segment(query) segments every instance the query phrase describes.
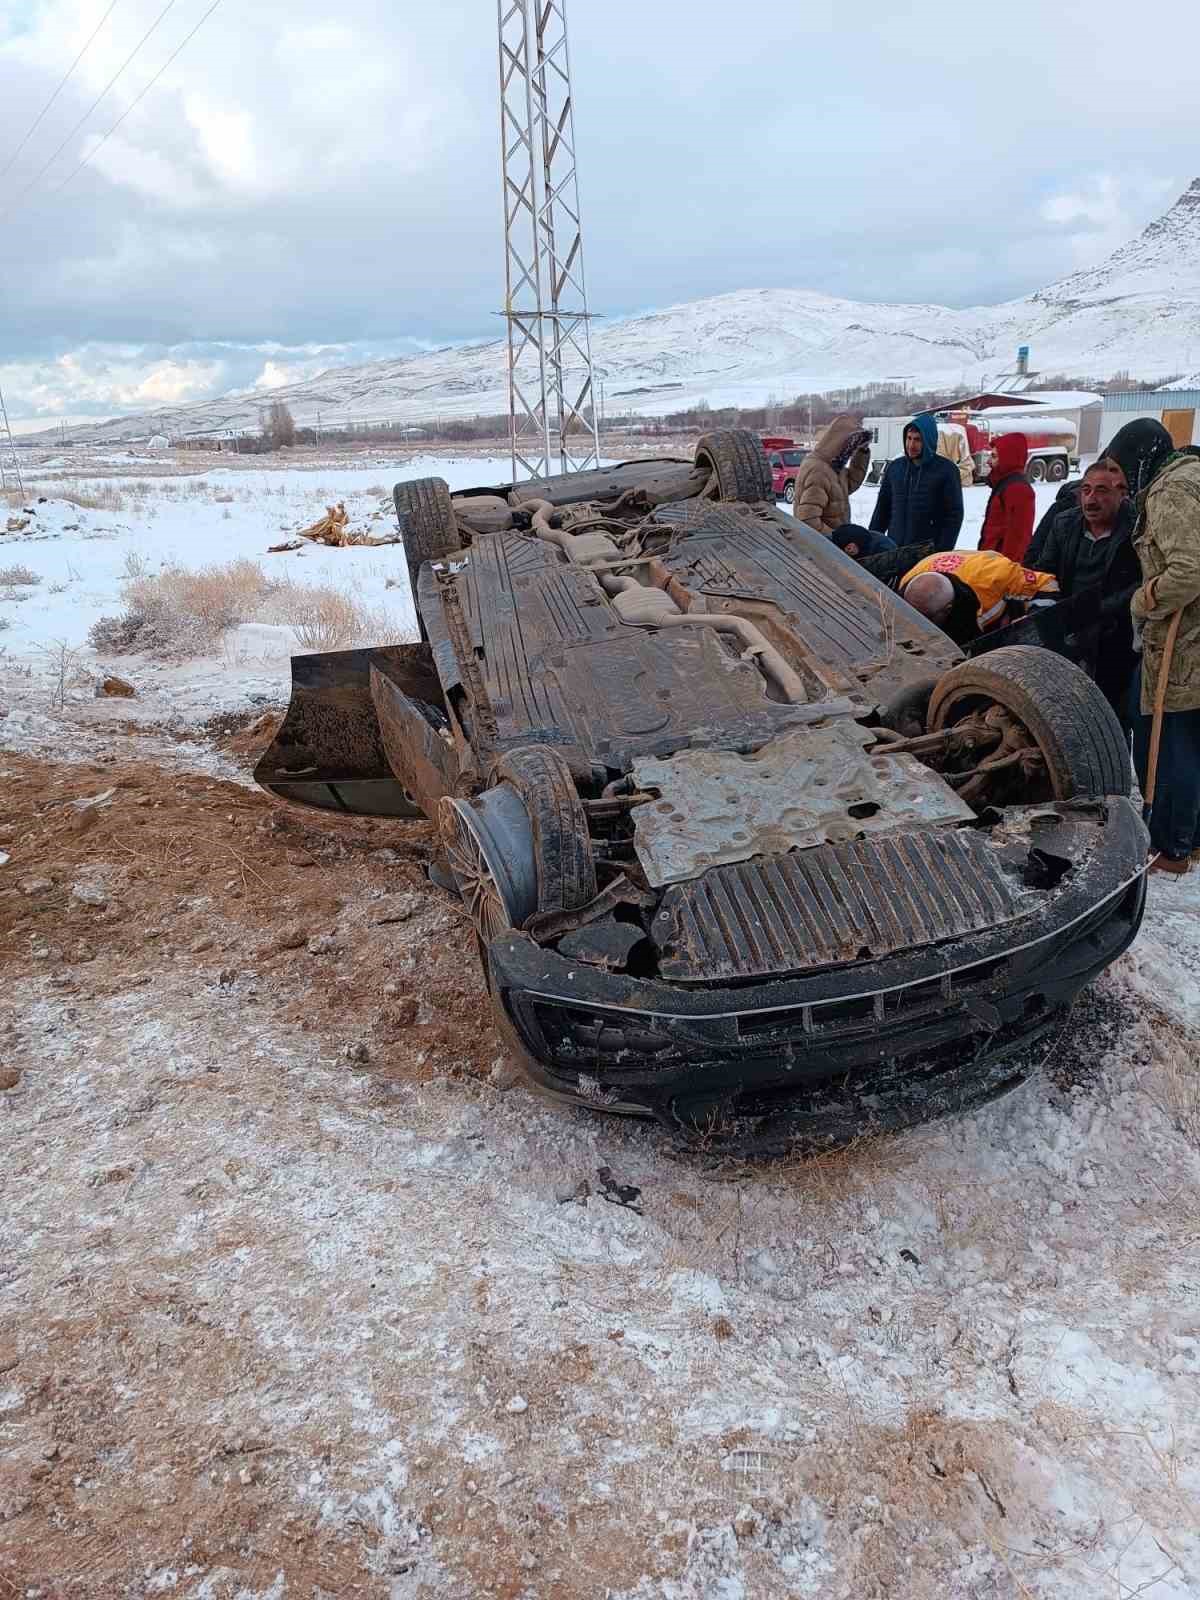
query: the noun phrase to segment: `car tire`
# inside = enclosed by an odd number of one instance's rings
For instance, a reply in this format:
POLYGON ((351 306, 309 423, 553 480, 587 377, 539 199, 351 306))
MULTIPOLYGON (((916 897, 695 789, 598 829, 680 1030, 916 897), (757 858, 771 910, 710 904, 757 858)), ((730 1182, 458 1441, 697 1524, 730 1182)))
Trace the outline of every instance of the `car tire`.
POLYGON ((959 664, 940 678, 930 700, 927 724, 931 732, 949 727, 967 714, 989 704, 999 705, 1016 717, 1037 744, 1046 766, 1053 798, 1059 801, 1131 795, 1131 766, 1129 748, 1119 722, 1102 693, 1081 669, 1067 659, 1037 647, 1016 645, 997 649, 980 659, 959 664))
POLYGON ((1038 483, 1044 481, 1047 476, 1047 468, 1044 460, 1038 458, 1029 462, 1026 476, 1031 483, 1038 483))
POLYGON ((494 768, 495 780, 509 783, 521 798, 532 826, 537 878, 537 913, 578 910, 596 897, 597 885, 586 815, 567 764, 559 752, 547 745, 528 745, 501 755, 494 768))
POLYGON ((789 506, 794 505, 795 499, 795 485, 794 480, 789 480, 785 486, 783 498, 789 506))
POLYGON ((426 561, 439 560, 462 548, 464 539, 455 516, 448 484, 442 478, 423 478, 395 484, 393 495, 399 527, 403 543, 413 602, 422 641, 428 638, 417 602, 417 585, 420 568, 426 561))
POLYGON ((773 502, 772 473, 761 440, 749 430, 734 429, 703 435, 696 446, 695 465, 716 474, 718 492, 720 500, 746 503, 773 502))
POLYGON ((1048 462, 1046 466, 1046 473, 1047 481, 1059 483, 1066 480, 1068 473, 1068 465, 1059 458, 1048 462))

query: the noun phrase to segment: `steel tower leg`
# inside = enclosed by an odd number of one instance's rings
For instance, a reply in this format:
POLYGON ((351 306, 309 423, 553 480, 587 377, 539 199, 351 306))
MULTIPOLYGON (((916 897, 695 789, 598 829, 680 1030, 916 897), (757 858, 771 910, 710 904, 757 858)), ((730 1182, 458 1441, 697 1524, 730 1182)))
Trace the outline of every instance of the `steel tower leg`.
POLYGON ((507 325, 510 437, 514 477, 546 478, 553 472, 579 471, 598 464, 599 448, 578 190, 565 0, 498 0, 501 140, 505 230, 505 316, 507 325))
MULTIPOLYGON (((13 438, 2 390, 0 390, 0 422, 7 445, 7 454, 11 459, 11 473, 15 479, 18 491, 23 495, 24 488, 17 451, 13 438)), ((0 488, 7 489, 10 469, 5 465, 5 452, 0 449, 0 488)))

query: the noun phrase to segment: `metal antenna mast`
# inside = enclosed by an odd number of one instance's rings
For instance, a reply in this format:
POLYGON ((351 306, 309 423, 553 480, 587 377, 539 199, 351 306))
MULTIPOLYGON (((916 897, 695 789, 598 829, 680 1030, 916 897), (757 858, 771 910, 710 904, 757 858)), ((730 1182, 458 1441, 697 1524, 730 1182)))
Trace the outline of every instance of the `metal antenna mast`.
MULTIPOLYGON (((2 390, 0 390, 0 416, 12 465, 11 469, 15 477, 18 490, 23 496, 24 488, 17 453, 12 434, 2 390)), ((8 488, 8 470, 5 466, 3 454, 0 454, 0 488, 8 488)))
POLYGON ((502 168, 505 222, 505 310, 508 344, 510 434, 513 474, 545 479, 553 471, 579 471, 598 464, 599 448, 578 190, 565 0, 498 0, 502 168))

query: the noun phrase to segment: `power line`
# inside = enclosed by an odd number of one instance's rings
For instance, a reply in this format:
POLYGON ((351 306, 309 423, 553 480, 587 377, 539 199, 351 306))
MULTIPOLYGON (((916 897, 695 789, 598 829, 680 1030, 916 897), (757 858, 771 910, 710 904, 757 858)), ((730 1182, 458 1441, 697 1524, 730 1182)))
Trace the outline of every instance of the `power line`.
POLYGON ((0 169, 0 178, 6 176, 16 160, 67 83, 120 0, 112 0, 110 5, 60 81, 9 158, 3 169, 0 169))
POLYGON ((16 199, 1 215, 8 215, 39 181, 87 121, 177 2, 177 0, 168 0, 166 4, 155 21, 142 37, 133 50, 59 146, 19 194, 16 199))
POLYGON ((153 87, 220 4, 222 0, 212 0, 212 4, 132 102, 101 138, 99 142, 50 193, 57 194, 96 156, 107 141, 118 129, 153 87))

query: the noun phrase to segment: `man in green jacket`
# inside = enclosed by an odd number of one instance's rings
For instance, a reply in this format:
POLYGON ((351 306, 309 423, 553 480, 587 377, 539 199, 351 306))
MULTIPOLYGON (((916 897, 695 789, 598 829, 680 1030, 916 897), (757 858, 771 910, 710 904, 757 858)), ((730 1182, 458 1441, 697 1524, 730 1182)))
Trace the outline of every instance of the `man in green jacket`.
POLYGON ((1155 870, 1181 875, 1200 857, 1200 454, 1176 451, 1167 429, 1152 419, 1140 419, 1119 430, 1105 453, 1121 472, 1138 514, 1133 536, 1144 579, 1130 603, 1134 626, 1141 633, 1140 714, 1135 720, 1134 753, 1143 793, 1147 786, 1153 711, 1165 675, 1165 710, 1150 831, 1155 870), (1166 660, 1166 639, 1175 614, 1182 612, 1170 661, 1166 660))

